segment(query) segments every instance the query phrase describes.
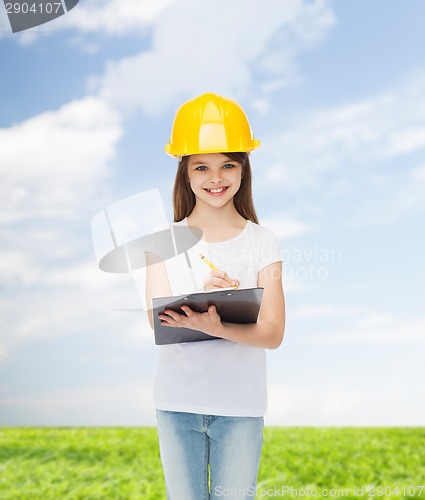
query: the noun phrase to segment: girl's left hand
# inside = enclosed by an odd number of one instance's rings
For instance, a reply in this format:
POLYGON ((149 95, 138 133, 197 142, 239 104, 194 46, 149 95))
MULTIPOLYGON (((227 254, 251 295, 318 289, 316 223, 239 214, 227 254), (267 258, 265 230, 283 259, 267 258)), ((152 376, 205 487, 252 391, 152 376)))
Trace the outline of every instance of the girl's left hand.
POLYGON ((194 311, 189 307, 184 305, 180 307, 186 315, 178 313, 168 309, 158 316, 161 321, 161 325, 176 328, 189 328, 195 330, 201 331, 209 335, 219 337, 219 333, 222 326, 221 319, 217 312, 216 307, 213 305, 209 306, 208 310, 202 314, 194 311))

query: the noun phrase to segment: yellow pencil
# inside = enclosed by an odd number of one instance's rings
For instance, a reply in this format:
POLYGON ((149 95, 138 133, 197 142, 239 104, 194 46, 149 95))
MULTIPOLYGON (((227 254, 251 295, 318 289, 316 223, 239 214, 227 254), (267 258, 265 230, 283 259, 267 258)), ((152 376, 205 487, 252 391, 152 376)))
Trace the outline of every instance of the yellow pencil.
POLYGON ((211 269, 215 271, 219 269, 210 261, 201 253, 199 256, 211 269))
MULTIPOLYGON (((201 253, 199 256, 213 271, 217 271, 219 269, 210 261, 201 253)), ((231 287, 235 289, 239 288, 236 286, 231 287)))

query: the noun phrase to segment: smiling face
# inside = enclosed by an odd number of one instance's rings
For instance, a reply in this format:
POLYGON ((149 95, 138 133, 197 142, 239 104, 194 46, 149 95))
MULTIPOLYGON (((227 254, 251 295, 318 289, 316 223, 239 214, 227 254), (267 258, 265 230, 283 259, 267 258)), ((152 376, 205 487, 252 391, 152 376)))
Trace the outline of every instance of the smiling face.
MULTIPOLYGON (((234 208, 244 218, 258 224, 258 218, 256 214, 252 196, 252 175, 249 154, 245 152, 231 152, 227 153, 215 153, 183 156, 178 163, 173 192, 173 201, 174 221, 178 222, 189 216, 193 211, 199 198, 195 195, 194 188, 202 197, 202 202, 205 198, 212 208, 221 206, 223 200, 227 201, 230 193, 231 203, 230 208, 234 208), (202 191, 203 187, 197 184, 202 181, 197 177, 206 172, 210 173, 213 166, 209 164, 218 157, 223 162, 217 167, 222 170, 223 179, 230 183, 224 193, 225 197, 219 196, 215 197, 202 191), (190 168, 189 161, 193 162, 190 168), (232 199, 232 192, 235 194, 232 199), (233 192, 229 190, 230 186, 233 192), (202 162, 196 164, 194 162, 202 162)), ((207 190, 211 187, 223 187, 214 183, 214 179, 209 185, 204 186, 207 190)))
POLYGON ((239 189, 242 177, 242 166, 239 162, 229 159, 225 154, 219 153, 209 153, 207 154, 196 154, 190 156, 187 169, 188 176, 191 188, 196 198, 197 203, 202 203, 219 208, 223 206, 229 202, 233 202, 233 198, 239 189))

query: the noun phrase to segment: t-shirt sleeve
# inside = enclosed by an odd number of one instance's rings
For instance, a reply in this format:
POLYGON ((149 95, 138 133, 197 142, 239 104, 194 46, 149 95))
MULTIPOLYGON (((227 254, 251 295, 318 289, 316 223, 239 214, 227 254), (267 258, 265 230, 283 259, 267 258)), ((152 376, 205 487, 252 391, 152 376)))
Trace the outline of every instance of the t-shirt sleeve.
POLYGON ((281 248, 279 240, 273 232, 267 228, 263 228, 263 233, 259 249, 259 270, 275 262, 283 261, 281 248))

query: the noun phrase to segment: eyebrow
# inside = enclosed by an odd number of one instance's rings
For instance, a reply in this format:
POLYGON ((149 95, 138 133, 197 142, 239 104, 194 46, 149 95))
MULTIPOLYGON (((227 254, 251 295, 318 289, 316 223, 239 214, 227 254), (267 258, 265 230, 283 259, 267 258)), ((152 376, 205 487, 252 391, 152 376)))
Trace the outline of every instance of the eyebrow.
MULTIPOLYGON (((190 162, 191 165, 208 165, 208 162, 198 161, 200 160, 196 161, 190 162)), ((237 161, 236 160, 232 160, 228 159, 228 160, 222 162, 222 165, 224 165, 228 163, 237 163, 237 161)))

